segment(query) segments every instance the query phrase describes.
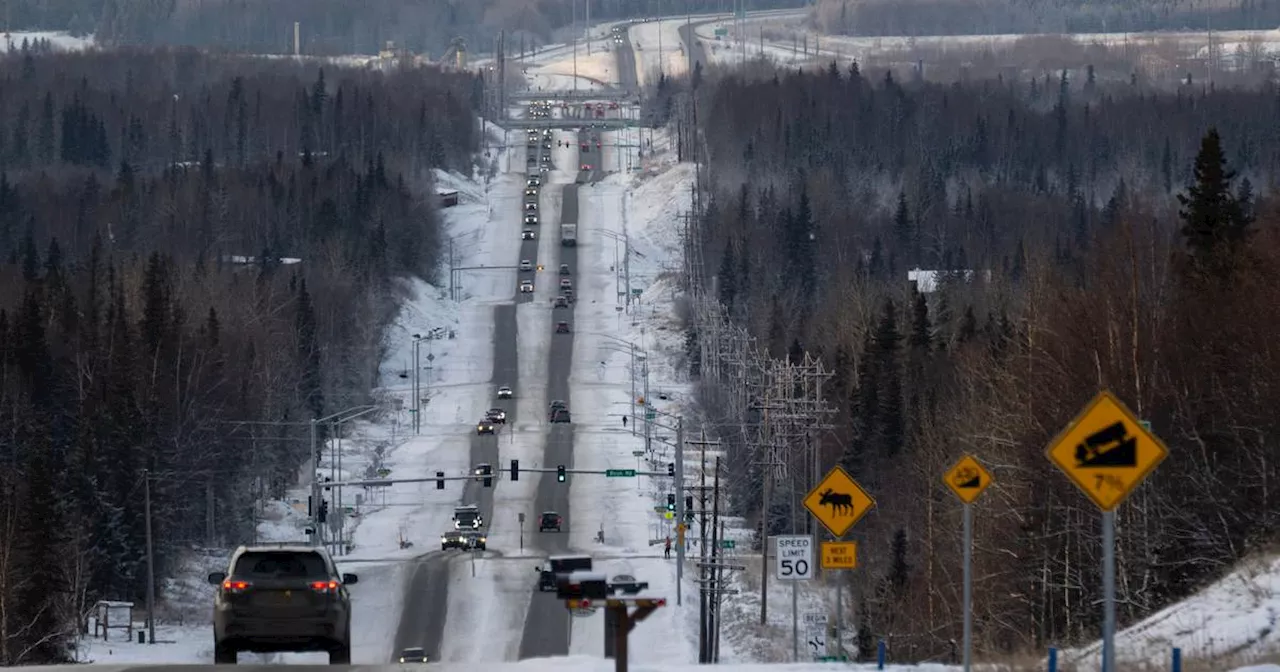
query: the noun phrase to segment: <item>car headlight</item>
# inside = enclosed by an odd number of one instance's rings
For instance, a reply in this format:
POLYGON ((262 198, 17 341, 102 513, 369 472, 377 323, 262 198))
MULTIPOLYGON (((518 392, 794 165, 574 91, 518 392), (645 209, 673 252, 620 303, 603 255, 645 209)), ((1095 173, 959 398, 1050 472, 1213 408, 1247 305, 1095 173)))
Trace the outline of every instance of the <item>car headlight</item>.
POLYGON ((447 543, 448 540, 447 537, 442 536, 441 538, 441 542, 443 543, 447 543))
POLYGON ((404 657, 401 657, 399 660, 400 663, 405 663, 406 661, 404 657))
POLYGON ((479 539, 480 543, 487 543, 487 537, 482 537, 479 539))

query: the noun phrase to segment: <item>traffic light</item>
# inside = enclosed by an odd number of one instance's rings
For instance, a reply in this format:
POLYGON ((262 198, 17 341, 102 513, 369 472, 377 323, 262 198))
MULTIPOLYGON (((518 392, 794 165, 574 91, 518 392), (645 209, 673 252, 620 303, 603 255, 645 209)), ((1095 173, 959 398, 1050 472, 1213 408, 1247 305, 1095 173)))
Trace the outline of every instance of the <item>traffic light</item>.
POLYGON ((492 487, 492 466, 487 464, 482 467, 483 483, 483 487, 488 488, 492 487))
POLYGON ((519 471, 519 463, 517 459, 512 459, 510 464, 511 478, 512 481, 518 481, 519 471))
POLYGON ((558 465, 557 470, 557 481, 562 483, 566 481, 566 469, 564 465, 558 465))
POLYGON ((693 498, 694 497, 690 495, 685 497, 685 508, 686 512, 692 511, 694 506, 693 498))
POLYGON ((668 511, 676 511, 676 494, 667 494, 667 507, 668 511))
POLYGON ((322 524, 326 522, 328 513, 329 506, 329 502, 326 500, 322 500, 321 503, 318 514, 317 522, 322 523, 322 524))
POLYGON ((675 473, 675 463, 668 463, 668 477, 674 477, 675 473))
POLYGON ((444 489, 445 485, 443 478, 445 474, 443 471, 436 471, 436 489, 440 490, 444 489))

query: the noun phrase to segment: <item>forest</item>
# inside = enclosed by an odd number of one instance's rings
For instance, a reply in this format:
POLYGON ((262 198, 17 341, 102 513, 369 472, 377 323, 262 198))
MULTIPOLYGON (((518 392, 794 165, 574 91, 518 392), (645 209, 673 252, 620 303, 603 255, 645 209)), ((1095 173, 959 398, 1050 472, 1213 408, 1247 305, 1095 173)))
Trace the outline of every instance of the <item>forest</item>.
POLYGON ((318 69, 289 61, 211 56, 187 50, 48 55, 28 51, 0 56, 0 428, 0 665, 66 660, 67 637, 97 599, 141 600, 145 593, 145 495, 149 490, 157 577, 167 576, 184 547, 233 545, 252 538, 253 502, 258 496, 280 496, 309 458, 307 420, 369 401, 382 351, 382 332, 394 315, 403 277, 432 278, 442 243, 431 169, 471 170, 478 141, 472 76, 429 69, 388 73, 318 69))
MULTIPOLYGON (((499 31, 507 31, 512 49, 519 45, 533 46, 569 39, 557 32, 575 22, 582 28, 587 5, 580 0, 473 0, 459 1, 385 0, 184 0, 5 0, 5 11, 0 13, 0 30, 70 30, 78 34, 94 33, 100 43, 115 45, 188 45, 255 53, 292 53, 294 21, 301 23, 303 53, 314 55, 375 54, 390 40, 400 47, 439 58, 455 37, 462 37, 474 53, 491 52, 499 31)), ((725 11, 723 0, 592 0, 590 10, 592 23, 649 16, 725 11)), ((753 9, 800 6, 799 0, 752 0, 753 9)))
POLYGON ((816 0, 811 13, 811 21, 816 28, 829 34, 905 36, 1029 33, 1051 34, 1158 31, 1184 31, 1271 30, 1280 25, 1280 1, 1270 0, 1107 0, 1100 3, 1081 0, 871 0, 854 2, 850 0, 816 0))
MULTIPOLYGON (((846 575, 854 599, 845 621, 859 624, 861 655, 874 657, 875 639, 887 640, 893 660, 949 659, 960 636, 960 506, 941 476, 963 454, 972 453, 992 471, 996 483, 975 506, 975 644, 981 656, 1043 653, 1046 646, 1094 641, 1101 621, 1100 516, 1094 505, 1045 458, 1045 448, 1100 389, 1110 389, 1167 443, 1172 454, 1117 512, 1118 603, 1121 625, 1132 622, 1218 578, 1251 553, 1275 547, 1280 388, 1280 349, 1272 332, 1280 305, 1280 204, 1270 196, 1280 174, 1280 91, 1273 84, 1247 91, 1193 87, 1164 92, 1059 74, 1032 81, 902 82, 887 72, 861 72, 857 65, 813 71, 710 71, 696 91, 697 115, 707 151, 704 191, 710 196, 698 230, 707 287, 773 360, 818 356, 833 376, 824 388, 835 428, 820 433, 822 470, 841 464, 876 498, 876 508, 845 538, 860 541, 858 570, 846 575), (907 281, 912 269, 936 270, 937 287, 907 281)), ((730 447, 732 514, 762 520, 760 459, 738 428, 753 420, 717 403, 715 389, 698 393, 710 422, 730 447)), ((797 500, 784 498, 762 516, 770 534, 790 533, 797 500)))

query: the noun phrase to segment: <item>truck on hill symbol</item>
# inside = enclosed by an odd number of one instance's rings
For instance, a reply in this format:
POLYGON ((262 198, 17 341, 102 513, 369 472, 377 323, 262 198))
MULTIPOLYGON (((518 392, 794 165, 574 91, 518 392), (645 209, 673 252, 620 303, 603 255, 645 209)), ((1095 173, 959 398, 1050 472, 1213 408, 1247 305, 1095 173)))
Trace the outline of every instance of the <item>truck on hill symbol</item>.
POLYGON ((1076 447, 1075 456, 1078 468, 1132 468, 1137 466, 1136 438, 1129 436, 1127 429, 1122 421, 1117 422, 1088 436, 1076 447))
POLYGON ((981 484, 981 476, 978 470, 967 467, 958 470, 953 478, 956 488, 969 489, 978 488, 981 484))
POLYGON ((852 500, 852 495, 847 493, 836 493, 830 487, 820 493, 819 506, 830 506, 833 515, 853 515, 854 512, 852 500))

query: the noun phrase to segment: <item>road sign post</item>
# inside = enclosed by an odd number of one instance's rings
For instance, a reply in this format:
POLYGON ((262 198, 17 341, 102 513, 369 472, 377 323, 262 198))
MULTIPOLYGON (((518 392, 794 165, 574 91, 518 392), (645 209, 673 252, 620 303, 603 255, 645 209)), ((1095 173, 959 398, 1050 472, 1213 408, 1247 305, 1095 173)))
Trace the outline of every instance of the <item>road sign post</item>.
MULTIPOLYGON (((820 483, 809 492, 803 502, 806 509, 833 535, 835 542, 840 543, 840 538, 876 504, 870 495, 839 465, 830 470, 820 483)), ((843 655, 842 638, 842 603, 843 591, 841 583, 837 581, 836 620, 834 636, 838 655, 843 655)), ((856 546, 843 548, 852 559, 852 565, 856 566, 856 546)), ((837 547, 832 547, 833 553, 837 547)))
POLYGON ((796 582, 813 579, 813 537, 808 535, 780 535, 775 538, 776 580, 791 582, 792 611, 793 661, 799 661, 799 634, 798 593, 796 582))
POLYGON ((1116 509, 1150 474, 1168 456, 1168 448, 1115 396, 1103 389, 1047 447, 1046 456, 1102 511, 1103 591, 1104 617, 1103 623, 1102 672, 1115 672, 1115 560, 1114 517, 1116 509))
POLYGON ((963 590, 962 605, 963 621, 963 672, 970 672, 972 661, 972 551, 973 543, 972 520, 972 505, 993 481, 989 472, 971 455, 965 455, 944 475, 944 483, 961 501, 963 505, 962 525, 963 529, 963 590))

